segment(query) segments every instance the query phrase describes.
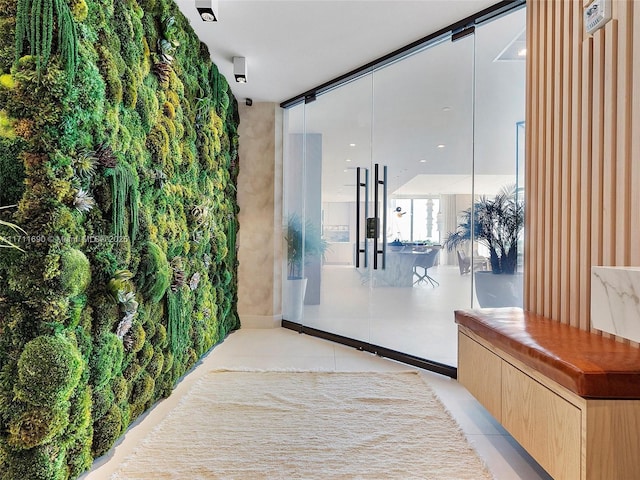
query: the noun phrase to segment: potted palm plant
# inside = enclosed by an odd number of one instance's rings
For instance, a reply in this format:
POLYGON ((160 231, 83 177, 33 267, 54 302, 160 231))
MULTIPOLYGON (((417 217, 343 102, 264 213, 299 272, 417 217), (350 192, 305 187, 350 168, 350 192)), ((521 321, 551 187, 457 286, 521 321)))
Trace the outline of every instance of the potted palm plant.
POLYGON ((455 232, 448 233, 444 246, 450 251, 473 239, 489 249, 491 271, 476 271, 474 275, 477 297, 481 307, 522 306, 522 275, 517 273, 518 253, 518 243, 524 227, 524 206, 520 200, 515 186, 504 187, 494 198, 483 196, 474 203, 472 207, 462 212, 461 220, 455 232))
POLYGON ((322 237, 320 232, 316 225, 309 221, 303 222, 297 214, 289 215, 285 237, 287 248, 287 286, 284 291, 283 312, 283 318, 292 321, 300 321, 302 315, 307 279, 304 275, 304 265, 313 258, 323 258, 328 245, 322 237))

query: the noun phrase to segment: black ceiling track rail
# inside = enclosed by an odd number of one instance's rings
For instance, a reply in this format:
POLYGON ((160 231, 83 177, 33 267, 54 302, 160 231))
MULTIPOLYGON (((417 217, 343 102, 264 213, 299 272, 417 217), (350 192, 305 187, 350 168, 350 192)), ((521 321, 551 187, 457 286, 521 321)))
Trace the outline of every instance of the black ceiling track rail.
POLYGON ((455 379, 457 378, 457 369, 451 366, 387 348, 317 329, 283 319, 280 325, 284 328, 296 331, 302 334, 306 334, 338 343, 406 364, 437 373, 455 379))
POLYGON ((467 30, 471 27, 480 25, 522 7, 526 4, 526 0, 505 0, 452 24, 390 53, 303 93, 282 102, 279 107, 288 108, 303 102, 308 103, 308 98, 315 98, 316 96, 356 79, 381 67, 428 46, 450 35, 455 35, 460 32, 473 33, 467 30))

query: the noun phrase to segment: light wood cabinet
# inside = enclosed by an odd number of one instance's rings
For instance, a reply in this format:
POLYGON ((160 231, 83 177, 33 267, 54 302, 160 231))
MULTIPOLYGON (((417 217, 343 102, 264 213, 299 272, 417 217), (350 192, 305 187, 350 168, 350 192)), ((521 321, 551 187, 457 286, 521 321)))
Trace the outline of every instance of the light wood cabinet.
POLYGON ((458 344, 459 357, 458 362, 458 380, 489 412, 497 421, 502 422, 501 387, 501 369, 502 359, 475 341, 463 334, 459 333, 458 344))
POLYGON ((638 480, 640 475, 640 400, 586 399, 577 395, 497 348, 465 327, 459 326, 458 380, 481 403, 555 480, 638 480))
POLYGON ((580 480, 581 434, 581 410, 508 363, 502 361, 502 401, 503 407, 501 423, 511 434, 555 479, 580 480))

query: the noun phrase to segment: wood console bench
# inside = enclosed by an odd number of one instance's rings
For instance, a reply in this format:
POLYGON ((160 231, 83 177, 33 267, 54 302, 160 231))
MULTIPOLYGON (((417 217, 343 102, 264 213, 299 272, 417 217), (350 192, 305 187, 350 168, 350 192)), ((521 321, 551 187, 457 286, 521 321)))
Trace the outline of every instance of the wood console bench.
POLYGON ((640 480, 640 349, 518 309, 459 310, 455 312, 455 320, 458 325, 458 379, 555 480, 640 480))

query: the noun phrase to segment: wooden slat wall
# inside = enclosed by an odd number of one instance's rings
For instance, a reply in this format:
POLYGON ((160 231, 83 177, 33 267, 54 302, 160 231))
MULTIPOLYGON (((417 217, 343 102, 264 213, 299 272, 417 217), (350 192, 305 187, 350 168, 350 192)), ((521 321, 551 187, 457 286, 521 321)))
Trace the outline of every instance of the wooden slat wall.
POLYGON ((525 254, 525 309, 590 331, 590 271, 592 265, 640 265, 640 1, 613 0, 613 19, 591 37, 584 34, 583 21, 584 0, 529 0, 527 15, 526 207, 525 254))

